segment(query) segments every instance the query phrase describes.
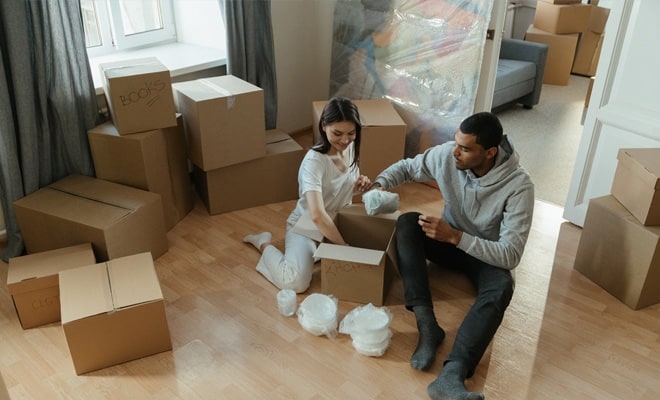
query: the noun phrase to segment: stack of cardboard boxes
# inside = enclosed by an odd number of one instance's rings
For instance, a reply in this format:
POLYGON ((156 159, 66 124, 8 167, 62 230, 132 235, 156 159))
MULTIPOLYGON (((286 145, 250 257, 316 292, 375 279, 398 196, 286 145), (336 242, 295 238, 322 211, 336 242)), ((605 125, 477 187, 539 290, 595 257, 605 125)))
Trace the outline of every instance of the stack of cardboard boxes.
POLYGON ((599 285, 631 308, 637 309, 652 305, 660 302, 660 148, 640 148, 638 149, 620 149, 617 155, 618 161, 610 195, 595 198, 590 200, 582 233, 575 260, 574 268, 599 285))
POLYGON ((609 9, 597 6, 597 2, 592 1, 591 4, 582 4, 580 0, 538 0, 533 23, 528 29, 525 35, 525 40, 547 44, 549 48, 543 84, 567 85, 571 73, 590 76, 595 74, 609 9))
POLYGON ((304 155, 302 147, 286 133, 278 130, 265 131, 264 98, 262 89, 231 75, 177 83, 173 85, 177 109, 183 116, 188 142, 188 156, 193 165, 192 175, 196 190, 211 215, 277 202, 298 198, 297 175, 298 167, 304 155))

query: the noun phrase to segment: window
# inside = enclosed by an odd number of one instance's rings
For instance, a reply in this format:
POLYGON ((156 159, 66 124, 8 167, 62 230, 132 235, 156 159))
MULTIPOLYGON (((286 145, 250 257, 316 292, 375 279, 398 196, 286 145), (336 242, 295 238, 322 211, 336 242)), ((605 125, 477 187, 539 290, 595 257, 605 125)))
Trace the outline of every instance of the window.
POLYGON ((176 40, 176 34, 171 0, 80 0, 87 48, 90 57, 108 54, 120 50, 151 45, 159 43, 171 42, 176 40))

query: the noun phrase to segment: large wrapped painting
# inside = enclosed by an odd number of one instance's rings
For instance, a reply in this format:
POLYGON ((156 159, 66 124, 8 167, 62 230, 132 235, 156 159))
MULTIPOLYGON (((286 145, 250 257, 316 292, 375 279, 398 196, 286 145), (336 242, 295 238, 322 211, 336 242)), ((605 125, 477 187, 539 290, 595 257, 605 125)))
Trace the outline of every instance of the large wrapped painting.
POLYGON ((461 120, 473 112, 484 48, 492 7, 492 0, 337 0, 334 15, 334 23, 330 94, 359 99, 388 98, 408 125, 405 156, 413 156, 433 145, 451 140, 461 120))

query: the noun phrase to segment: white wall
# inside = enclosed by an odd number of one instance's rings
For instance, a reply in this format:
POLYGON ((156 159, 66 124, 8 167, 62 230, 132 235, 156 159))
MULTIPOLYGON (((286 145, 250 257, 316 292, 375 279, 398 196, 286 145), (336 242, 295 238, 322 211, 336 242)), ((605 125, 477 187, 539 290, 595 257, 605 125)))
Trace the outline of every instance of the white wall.
POLYGON ((271 5, 278 92, 278 128, 289 133, 306 129, 312 125, 311 101, 327 99, 329 90, 334 0, 272 0, 271 5))

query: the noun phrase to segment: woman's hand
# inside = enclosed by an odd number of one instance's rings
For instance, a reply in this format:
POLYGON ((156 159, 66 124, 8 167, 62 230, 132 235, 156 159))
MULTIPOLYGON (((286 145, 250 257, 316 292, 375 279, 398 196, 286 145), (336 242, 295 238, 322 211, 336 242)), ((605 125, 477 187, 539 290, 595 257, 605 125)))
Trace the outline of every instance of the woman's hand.
POLYGON ((363 193, 367 191, 371 188, 371 181, 368 177, 364 175, 360 175, 355 184, 354 192, 357 193, 363 193))

